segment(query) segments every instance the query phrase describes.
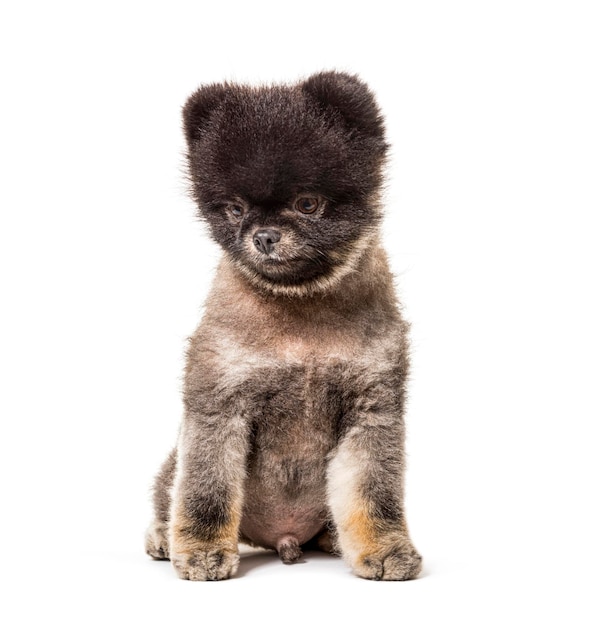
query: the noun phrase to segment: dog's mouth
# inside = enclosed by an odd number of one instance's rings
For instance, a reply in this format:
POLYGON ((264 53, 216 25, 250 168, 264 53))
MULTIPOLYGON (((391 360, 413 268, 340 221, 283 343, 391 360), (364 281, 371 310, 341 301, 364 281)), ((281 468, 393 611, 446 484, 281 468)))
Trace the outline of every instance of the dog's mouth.
POLYGON ((257 250, 252 241, 246 241, 231 252, 231 259, 238 270, 256 287, 277 295, 302 296, 319 293, 336 285, 349 273, 357 269, 359 263, 366 249, 371 246, 373 234, 364 236, 343 246, 325 250, 310 243, 287 238, 265 253, 257 250))
POLYGON ((296 285, 313 279, 329 271, 329 261, 324 255, 314 253, 306 245, 303 249, 284 255, 276 250, 267 255, 258 255, 252 254, 249 263, 252 269, 263 278, 277 284, 296 285))
POLYGON ((275 282, 289 283, 294 284, 309 280, 321 273, 321 269, 311 264, 308 260, 302 259, 295 259, 265 258, 254 265, 257 272, 266 278, 275 282))

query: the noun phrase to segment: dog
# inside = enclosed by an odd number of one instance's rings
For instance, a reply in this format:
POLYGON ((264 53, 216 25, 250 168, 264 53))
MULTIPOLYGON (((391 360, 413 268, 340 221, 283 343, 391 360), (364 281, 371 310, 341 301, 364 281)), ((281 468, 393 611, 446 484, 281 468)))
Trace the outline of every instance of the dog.
POLYGON ((381 244, 381 189, 387 150, 383 118, 370 88, 354 75, 333 71, 318 73, 293 85, 252 86, 226 83, 201 86, 185 103, 183 115, 191 189, 200 216, 223 251, 200 325, 189 341, 184 382, 184 414, 177 443, 155 479, 154 496, 155 518, 146 535, 146 552, 155 559, 170 559, 179 577, 191 580, 222 580, 234 575, 239 564, 238 541, 275 550, 285 564, 299 561, 306 546, 340 553, 355 574, 366 579, 405 580, 418 576, 422 560, 409 538, 404 507, 404 409, 409 360, 408 326, 401 316, 387 259, 381 244))

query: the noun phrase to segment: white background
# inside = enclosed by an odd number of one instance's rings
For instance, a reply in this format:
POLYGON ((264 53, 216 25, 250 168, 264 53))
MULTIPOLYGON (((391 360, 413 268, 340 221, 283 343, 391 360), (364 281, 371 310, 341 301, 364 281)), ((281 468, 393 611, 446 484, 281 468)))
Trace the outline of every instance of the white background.
POLYGON ((597 519, 596 506, 597 259, 595 218, 598 205, 598 25, 596 3, 575 1, 335 2, 53 2, 3 2, 0 12, 0 75, 1 449, 3 559, 1 568, 4 623, 120 624, 261 622, 266 623, 513 624, 596 624, 597 519), (220 80, 293 81, 317 70, 334 68, 358 73, 377 93, 394 150, 388 178, 386 241, 413 336, 413 369, 408 416, 408 515, 414 541, 426 560, 422 578, 410 583, 374 583, 353 578, 341 561, 309 553, 304 564, 284 566, 271 554, 244 557, 238 578, 222 583, 179 582, 169 563, 153 563, 143 552, 143 535, 150 516, 149 490, 154 473, 174 441, 181 412, 180 390, 185 340, 198 322, 218 251, 204 236, 186 192, 180 110, 187 96, 201 83, 220 80))

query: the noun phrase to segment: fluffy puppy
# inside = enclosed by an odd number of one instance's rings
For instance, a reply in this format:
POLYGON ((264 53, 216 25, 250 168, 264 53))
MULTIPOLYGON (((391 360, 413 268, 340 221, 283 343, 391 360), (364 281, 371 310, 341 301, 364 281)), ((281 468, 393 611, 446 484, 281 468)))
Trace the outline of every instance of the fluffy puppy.
POLYGON ((402 580, 417 577, 422 563, 409 538, 403 505, 405 384, 408 371, 407 327, 400 317, 387 260, 380 243, 380 189, 386 150, 383 122, 371 91, 357 77, 328 71, 291 86, 250 87, 231 83, 202 86, 186 103, 183 114, 192 189, 201 216, 223 253, 202 319, 188 346, 184 391, 185 410, 177 445, 157 476, 154 493, 155 518, 146 536, 146 551, 156 559, 170 558, 179 577, 192 580, 221 580, 233 575, 239 565, 238 541, 276 550, 285 563, 297 561, 305 544, 339 552, 357 575, 370 579, 402 580))

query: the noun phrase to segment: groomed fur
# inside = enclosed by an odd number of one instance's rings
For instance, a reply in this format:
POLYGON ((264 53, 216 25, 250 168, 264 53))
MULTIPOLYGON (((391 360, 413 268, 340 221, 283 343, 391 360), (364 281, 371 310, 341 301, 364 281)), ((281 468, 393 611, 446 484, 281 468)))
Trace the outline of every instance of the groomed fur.
POLYGON ((386 257, 379 244, 381 172, 387 148, 381 116, 371 92, 356 76, 326 71, 296 85, 260 87, 227 84, 203 86, 187 102, 183 114, 192 189, 201 216, 224 251, 202 320, 189 344, 184 389, 185 413, 176 450, 168 458, 157 478, 155 488, 156 517, 147 534, 146 551, 155 558, 170 558, 180 578, 215 581, 233 575, 238 565, 237 541, 277 550, 285 563, 296 562, 306 544, 341 553, 355 573, 366 578, 399 580, 417 577, 422 563, 408 536, 403 504, 405 384, 408 370, 407 328, 399 314, 386 257))

